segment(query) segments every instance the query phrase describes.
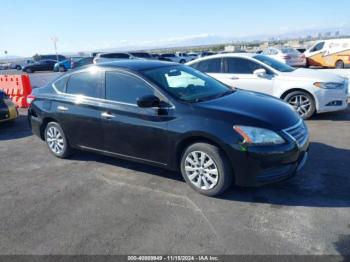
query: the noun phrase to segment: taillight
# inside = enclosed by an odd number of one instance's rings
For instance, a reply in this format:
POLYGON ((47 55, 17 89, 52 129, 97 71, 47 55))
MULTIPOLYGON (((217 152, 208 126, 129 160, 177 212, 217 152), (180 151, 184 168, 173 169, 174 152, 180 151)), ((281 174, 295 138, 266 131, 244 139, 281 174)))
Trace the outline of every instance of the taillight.
POLYGON ((28 105, 30 105, 36 97, 33 95, 28 95, 26 99, 28 105))
POLYGON ((306 57, 303 53, 301 56, 302 59, 305 59, 306 57))
POLYGON ((283 59, 288 60, 292 58, 288 55, 284 55, 283 58, 283 59))

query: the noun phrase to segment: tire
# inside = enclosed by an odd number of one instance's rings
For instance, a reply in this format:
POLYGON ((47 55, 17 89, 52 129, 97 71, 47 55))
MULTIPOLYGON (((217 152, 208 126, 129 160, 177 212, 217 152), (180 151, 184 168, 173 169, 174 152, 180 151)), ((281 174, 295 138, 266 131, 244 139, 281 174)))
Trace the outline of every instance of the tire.
POLYGON ((33 73, 34 72, 33 69, 29 68, 25 69, 25 72, 28 73, 33 73))
POLYGON ((316 111, 316 107, 314 99, 309 93, 302 91, 295 91, 286 95, 284 99, 286 102, 293 106, 297 113, 304 119, 309 119, 316 111))
POLYGON ((181 64, 185 64, 187 62, 183 59, 181 59, 180 62, 181 64))
POLYGON ((64 66, 59 66, 59 72, 66 72, 66 70, 64 66))
POLYGON ((54 122, 49 122, 46 127, 44 132, 45 141, 49 149, 52 154, 59 158, 68 158, 71 154, 71 149, 65 134, 61 127, 58 123, 54 122))
POLYGON ((16 70, 21 70, 23 68, 20 66, 16 66, 16 70))
POLYGON ((217 147, 213 145, 205 143, 194 143, 187 148, 183 153, 181 159, 181 172, 183 177, 189 186, 193 188, 196 191, 207 196, 217 196, 225 192, 226 189, 231 185, 233 174, 228 160, 222 151, 217 147), (196 162, 194 155, 196 155, 198 159, 196 162), (202 156, 204 156, 203 162, 201 163, 202 156), (207 179, 209 175, 210 179, 207 179))
POLYGON ((338 69, 343 69, 344 67, 344 62, 342 60, 338 60, 335 64, 335 68, 338 69))

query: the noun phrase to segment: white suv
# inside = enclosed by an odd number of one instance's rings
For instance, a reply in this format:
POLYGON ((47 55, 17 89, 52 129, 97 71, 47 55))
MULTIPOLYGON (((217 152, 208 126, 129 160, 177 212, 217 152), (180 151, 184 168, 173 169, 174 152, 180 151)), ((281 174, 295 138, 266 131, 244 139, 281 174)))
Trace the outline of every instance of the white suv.
POLYGON ((178 53, 182 55, 181 56, 180 56, 176 54, 166 53, 168 54, 161 54, 161 59, 167 59, 165 60, 170 61, 183 64, 187 62, 192 60, 194 58, 187 56, 183 55, 185 53, 178 53))
POLYGON ((221 54, 203 58, 192 61, 186 64, 198 70, 206 73, 229 86, 263 93, 280 98, 291 104, 300 115, 305 119, 310 118, 315 112, 319 113, 326 112, 343 110, 347 108, 347 100, 349 84, 347 79, 332 73, 321 72, 313 69, 306 69, 302 68, 296 69, 267 56, 258 54, 237 54, 221 54))

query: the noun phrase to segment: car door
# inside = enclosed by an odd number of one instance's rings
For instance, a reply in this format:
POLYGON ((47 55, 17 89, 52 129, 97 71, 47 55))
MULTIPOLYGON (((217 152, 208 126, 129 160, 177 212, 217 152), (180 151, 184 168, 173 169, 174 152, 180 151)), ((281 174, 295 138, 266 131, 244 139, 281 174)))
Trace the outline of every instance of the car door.
POLYGON ((232 87, 236 87, 242 89, 273 95, 274 78, 274 74, 268 69, 262 65, 248 58, 242 57, 223 57, 224 77, 222 80, 224 83, 232 87), (266 69, 266 75, 262 76, 258 76, 253 72, 258 69, 266 69))
POLYGON ((309 65, 314 66, 323 66, 324 64, 324 55, 323 57, 324 51, 325 43, 326 42, 322 41, 316 44, 311 48, 307 51, 306 50, 305 55, 307 58, 309 65))
POLYGON ((65 132, 71 145, 91 149, 103 149, 104 144, 103 137, 103 131, 101 114, 101 110, 99 105, 102 97, 102 84, 101 71, 84 70, 70 75, 64 76, 56 81, 53 85, 59 93, 58 99, 55 99, 52 106, 56 114, 55 118, 58 120, 65 132))
POLYGON ((158 108, 141 108, 137 106, 137 99, 143 96, 150 95, 156 95, 163 101, 167 100, 148 83, 138 76, 128 72, 111 70, 105 72, 105 103, 103 103, 104 113, 103 124, 107 151, 120 156, 124 156, 147 161, 159 164, 163 164, 167 163, 169 151, 169 142, 167 130, 168 122, 171 118, 171 114, 173 110, 168 102, 163 102, 167 108, 160 109, 158 108))

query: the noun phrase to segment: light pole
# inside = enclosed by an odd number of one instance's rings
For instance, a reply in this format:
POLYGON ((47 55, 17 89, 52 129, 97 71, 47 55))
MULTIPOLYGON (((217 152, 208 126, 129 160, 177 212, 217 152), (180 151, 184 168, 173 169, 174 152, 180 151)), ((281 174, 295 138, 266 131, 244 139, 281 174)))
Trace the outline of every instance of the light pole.
POLYGON ((56 56, 56 60, 58 63, 58 59, 57 46, 58 38, 56 37, 51 37, 52 42, 53 42, 56 56))
POLYGON ((4 52, 6 60, 7 62, 8 60, 8 51, 6 49, 4 52))

